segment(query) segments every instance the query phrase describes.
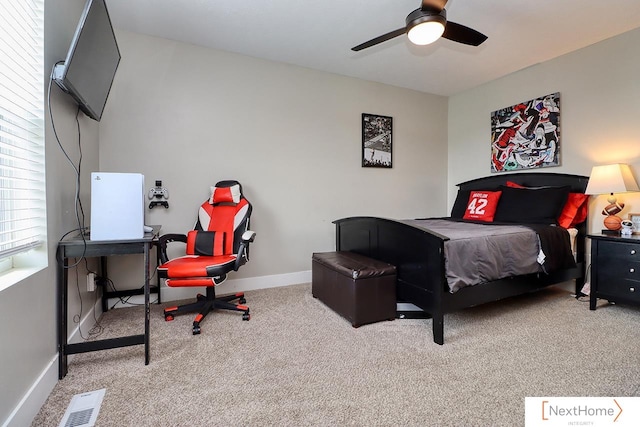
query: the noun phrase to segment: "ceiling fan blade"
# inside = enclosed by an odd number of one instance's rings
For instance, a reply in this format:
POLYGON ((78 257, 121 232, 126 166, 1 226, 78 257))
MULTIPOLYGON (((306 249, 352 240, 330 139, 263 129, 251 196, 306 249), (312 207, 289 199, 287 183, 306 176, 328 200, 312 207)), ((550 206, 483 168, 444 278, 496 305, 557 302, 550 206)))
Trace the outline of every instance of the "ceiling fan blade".
POLYGON ((364 49, 378 44, 404 34, 406 31, 405 27, 395 30, 375 38, 352 48, 351 51, 359 51, 364 49))
POLYGON ((444 8, 448 0, 422 0, 421 9, 424 10, 433 10, 439 12, 444 8))
POLYGON ((487 38, 487 36, 475 30, 460 24, 454 23, 456 22, 447 21, 442 37, 446 38, 450 40, 464 44, 475 46, 478 46, 484 42, 487 38))

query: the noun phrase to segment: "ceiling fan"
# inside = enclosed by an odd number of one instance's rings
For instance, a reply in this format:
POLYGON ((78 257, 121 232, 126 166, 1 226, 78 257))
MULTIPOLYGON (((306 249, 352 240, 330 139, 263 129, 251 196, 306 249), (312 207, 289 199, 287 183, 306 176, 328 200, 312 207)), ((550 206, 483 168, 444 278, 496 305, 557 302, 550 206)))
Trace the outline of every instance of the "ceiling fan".
POLYGON ((422 0, 421 7, 410 13, 406 18, 406 26, 375 38, 352 48, 353 51, 359 51, 373 46, 401 35, 406 32, 410 41, 415 44, 420 45, 424 45, 432 43, 441 37, 460 43, 474 46, 478 46, 486 40, 487 36, 475 30, 455 22, 447 21, 444 7, 448 0, 422 0))

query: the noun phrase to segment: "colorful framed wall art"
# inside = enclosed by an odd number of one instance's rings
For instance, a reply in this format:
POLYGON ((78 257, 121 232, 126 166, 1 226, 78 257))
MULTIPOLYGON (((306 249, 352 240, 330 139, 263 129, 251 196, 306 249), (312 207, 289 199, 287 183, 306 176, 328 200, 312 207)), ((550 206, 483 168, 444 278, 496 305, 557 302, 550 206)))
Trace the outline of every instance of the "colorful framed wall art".
POLYGON ((560 166, 560 93, 554 93, 491 112, 491 172, 495 173, 556 166, 560 166))

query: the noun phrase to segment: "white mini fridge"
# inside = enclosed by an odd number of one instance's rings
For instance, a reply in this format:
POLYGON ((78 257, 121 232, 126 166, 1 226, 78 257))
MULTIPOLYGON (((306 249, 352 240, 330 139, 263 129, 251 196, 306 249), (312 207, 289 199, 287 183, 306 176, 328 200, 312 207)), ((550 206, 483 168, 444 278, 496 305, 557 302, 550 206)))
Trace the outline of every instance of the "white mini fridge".
POLYGON ((117 240, 138 239, 144 237, 144 212, 145 206, 144 191, 144 175, 136 173, 120 173, 92 172, 91 177, 91 213, 90 240, 117 240))

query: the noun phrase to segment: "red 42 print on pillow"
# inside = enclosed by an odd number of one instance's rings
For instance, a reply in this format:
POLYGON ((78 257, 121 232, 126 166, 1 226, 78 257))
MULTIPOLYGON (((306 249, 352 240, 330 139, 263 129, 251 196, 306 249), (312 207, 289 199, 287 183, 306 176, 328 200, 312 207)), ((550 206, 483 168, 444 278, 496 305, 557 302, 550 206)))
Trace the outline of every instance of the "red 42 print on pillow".
POLYGON ((492 222, 494 218, 495 213, 501 193, 500 191, 472 191, 470 194, 468 204, 463 218, 466 219, 476 220, 488 222, 492 222))

